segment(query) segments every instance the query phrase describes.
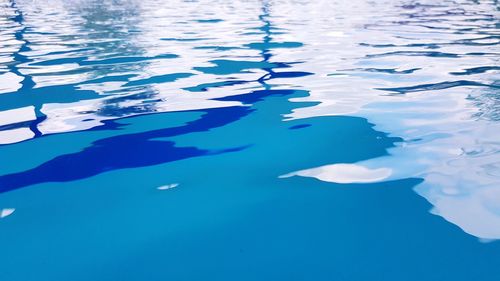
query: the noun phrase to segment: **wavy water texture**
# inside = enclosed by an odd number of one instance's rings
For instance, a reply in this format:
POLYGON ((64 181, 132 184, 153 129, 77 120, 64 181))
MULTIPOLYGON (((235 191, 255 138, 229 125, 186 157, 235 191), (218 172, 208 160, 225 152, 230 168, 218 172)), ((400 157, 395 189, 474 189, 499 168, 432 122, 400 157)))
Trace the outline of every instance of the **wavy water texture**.
POLYGON ((385 280, 499 280, 500 238, 500 91, 499 73, 500 15, 497 1, 414 1, 410 0, 352 1, 252 0, 248 1, 72 0, 0 0, 0 250, 7 258, 0 262, 0 280, 385 280))

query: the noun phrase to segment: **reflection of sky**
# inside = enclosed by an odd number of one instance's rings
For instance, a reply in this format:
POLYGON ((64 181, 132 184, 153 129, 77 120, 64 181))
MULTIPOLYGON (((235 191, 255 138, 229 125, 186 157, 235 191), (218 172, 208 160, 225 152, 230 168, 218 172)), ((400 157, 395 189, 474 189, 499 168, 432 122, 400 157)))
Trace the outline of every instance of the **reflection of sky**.
POLYGON ((401 25, 401 15, 386 5, 379 5, 373 8, 388 12, 378 12, 385 18, 368 20, 363 14, 374 15, 368 6, 360 10, 358 16, 344 20, 335 18, 336 23, 340 22, 340 31, 332 34, 330 25, 321 26, 314 22, 306 22, 292 33, 301 36, 298 40, 305 42, 315 42, 301 47, 299 56, 305 57, 302 68, 317 73, 304 82, 311 91, 311 95, 295 101, 321 101, 317 106, 298 109, 286 117, 294 119, 306 118, 310 116, 351 114, 366 117, 379 129, 404 138, 405 142, 391 150, 391 156, 364 161, 356 166, 328 165, 295 172, 295 174, 332 182, 352 182, 379 181, 384 178, 374 171, 393 171, 389 179, 412 177, 423 177, 426 181, 417 187, 416 191, 434 205, 434 213, 457 225, 468 233, 484 239, 500 239, 500 213, 496 206, 500 205, 500 179, 499 175, 500 126, 487 116, 495 116, 494 104, 499 89, 482 87, 456 87, 436 90, 422 87, 421 91, 392 96, 375 89, 407 87, 453 81, 468 80, 488 85, 497 83, 498 76, 495 69, 463 77, 453 74, 467 69, 498 65, 497 57, 489 54, 497 51, 498 38, 487 36, 495 31, 487 16, 494 7, 488 6, 467 6, 468 15, 434 16, 434 9, 412 9, 411 13, 422 13, 422 19, 408 16, 408 23, 401 25), (446 19, 440 24, 445 30, 433 30, 426 28, 424 22, 433 18, 446 19), (371 46, 392 44, 396 47, 385 47, 359 48, 358 43, 371 46), (453 54, 448 56, 432 56, 431 51, 453 54), (312 34, 306 32, 313 27, 325 29, 312 34), (470 32, 450 33, 462 28, 472 28, 470 32), (469 18, 481 19, 485 21, 463 22, 469 18), (480 116, 484 117, 478 120, 478 112, 489 112, 480 116), (405 51, 406 55, 390 54, 405 51), (407 75, 403 71, 414 69, 407 75), (487 22, 491 29, 484 27, 487 22))
MULTIPOLYGON (((490 14, 495 13, 491 4, 463 4, 467 12, 446 13, 450 6, 403 5, 398 1, 367 4, 363 1, 279 1, 269 9, 274 26, 284 30, 273 35, 276 42, 304 42, 301 48, 270 49, 274 61, 300 61, 296 68, 315 75, 271 80, 273 85, 309 91, 309 96, 291 99, 295 102, 318 102, 315 106, 296 108, 284 118, 288 120, 331 115, 349 115, 365 117, 379 129, 406 140, 386 156, 357 163, 334 164, 291 172, 297 175, 315 177, 321 180, 341 183, 356 182, 361 183, 420 176, 426 180, 415 190, 434 205, 433 212, 460 227, 468 233, 484 239, 500 239, 499 156, 499 126, 496 122, 498 98, 498 70, 493 69, 468 75, 456 75, 468 69, 497 65, 498 38, 490 35, 496 30, 490 14), (450 88, 424 86, 450 82, 450 88), (418 91, 399 92, 404 86, 418 91), (471 81, 477 84, 461 85, 459 81, 471 81)), ((124 1, 117 5, 97 5, 87 1, 55 1, 48 5, 43 1, 21 1, 16 8, 6 8, 0 24, 5 30, 0 36, 0 143, 5 144, 27 140, 38 135, 85 130, 99 126, 106 120, 149 113, 227 107, 242 104, 237 101, 224 101, 215 99, 245 93, 261 84, 257 81, 266 73, 261 65, 220 74, 210 69, 218 64, 214 60, 238 60, 257 63, 261 61, 259 49, 247 47, 262 39, 257 29, 260 3, 247 1, 235 5, 220 0, 216 3, 179 1, 164 6, 154 1, 124 1), (193 88, 207 83, 221 82, 224 87, 193 88), (24 18, 22 24, 11 20, 22 9, 24 18), (3 66, 16 60, 17 55, 27 59, 8 68, 3 66), (19 101, 19 90, 27 91, 28 99, 19 101), (31 77, 35 85, 23 85, 24 77, 31 77), (164 76, 178 73, 178 78, 164 76), (132 56, 138 60, 127 61, 132 56)))

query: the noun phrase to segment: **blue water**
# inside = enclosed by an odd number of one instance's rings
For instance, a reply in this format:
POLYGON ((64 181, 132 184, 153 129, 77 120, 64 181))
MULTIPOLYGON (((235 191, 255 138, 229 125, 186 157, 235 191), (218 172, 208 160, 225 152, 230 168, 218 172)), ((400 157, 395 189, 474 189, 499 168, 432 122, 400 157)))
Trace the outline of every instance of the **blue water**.
POLYGON ((0 0, 0 280, 18 281, 139 280, 273 280, 500 281, 500 85, 499 81, 500 9, 497 1, 422 1, 400 0, 374 1, 283 1, 261 0, 242 1, 76 0, 0 0))

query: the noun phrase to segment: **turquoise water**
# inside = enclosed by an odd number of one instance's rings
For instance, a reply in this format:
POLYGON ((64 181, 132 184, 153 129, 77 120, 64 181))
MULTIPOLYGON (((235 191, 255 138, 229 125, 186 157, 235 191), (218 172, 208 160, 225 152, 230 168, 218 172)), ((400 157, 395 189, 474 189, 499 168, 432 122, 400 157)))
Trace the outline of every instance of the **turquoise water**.
POLYGON ((411 280, 500 281, 500 179, 499 4, 495 1, 291 1, 154 1, 12 1, 2 0, 0 10, 0 280, 18 281, 139 280, 411 280))

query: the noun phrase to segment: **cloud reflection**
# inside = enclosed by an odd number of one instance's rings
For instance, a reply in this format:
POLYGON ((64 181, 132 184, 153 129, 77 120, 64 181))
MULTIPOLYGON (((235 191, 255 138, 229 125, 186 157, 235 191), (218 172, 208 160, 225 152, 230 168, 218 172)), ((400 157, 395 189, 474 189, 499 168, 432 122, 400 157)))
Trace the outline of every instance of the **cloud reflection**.
POLYGON ((371 169, 360 165, 352 164, 332 164, 314 168, 308 169, 286 174, 279 177, 284 178, 294 176, 312 177, 323 181, 337 183, 372 183, 382 181, 388 178, 392 173, 391 169, 383 168, 371 169))

